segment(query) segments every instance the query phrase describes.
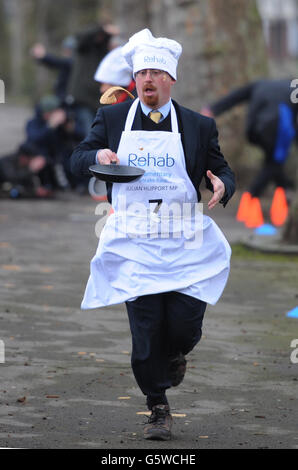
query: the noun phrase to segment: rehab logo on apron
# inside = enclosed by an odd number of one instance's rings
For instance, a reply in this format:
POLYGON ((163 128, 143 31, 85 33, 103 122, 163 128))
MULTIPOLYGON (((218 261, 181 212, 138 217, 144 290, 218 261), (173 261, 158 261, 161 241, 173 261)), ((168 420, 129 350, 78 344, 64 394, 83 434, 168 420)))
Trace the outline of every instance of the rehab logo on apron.
POLYGON ((125 128, 122 134, 117 153, 120 164, 141 167, 146 170, 142 178, 133 182, 126 184, 119 183, 113 184, 112 198, 114 211, 115 235, 125 233, 132 238, 139 236, 143 238, 180 238, 183 231, 185 240, 184 248, 192 248, 188 240, 193 239, 193 247, 199 248, 202 243, 203 224, 202 213, 202 204, 198 204, 196 191, 186 172, 184 154, 181 141, 176 114, 173 104, 171 104, 171 116, 172 132, 156 131, 131 131, 133 121, 139 100, 137 98, 131 107, 127 117, 125 128))

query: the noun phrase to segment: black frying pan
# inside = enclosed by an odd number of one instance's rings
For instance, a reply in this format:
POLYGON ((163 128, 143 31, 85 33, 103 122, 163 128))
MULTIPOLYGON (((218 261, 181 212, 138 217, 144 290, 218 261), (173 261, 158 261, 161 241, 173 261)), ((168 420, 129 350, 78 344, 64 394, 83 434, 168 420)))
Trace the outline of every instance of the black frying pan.
POLYGON ((120 165, 112 163, 106 165, 96 164, 89 167, 89 169, 94 176, 100 180, 109 182, 113 183, 114 182, 122 183, 120 182, 129 182, 137 179, 141 177, 146 171, 142 169, 137 167, 132 167, 124 165, 120 165))

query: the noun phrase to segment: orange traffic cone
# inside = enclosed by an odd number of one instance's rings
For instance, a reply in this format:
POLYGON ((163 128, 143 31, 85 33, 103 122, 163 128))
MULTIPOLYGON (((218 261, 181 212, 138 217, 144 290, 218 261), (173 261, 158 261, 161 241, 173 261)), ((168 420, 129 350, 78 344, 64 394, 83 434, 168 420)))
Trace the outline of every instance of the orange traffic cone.
POLYGON ((289 209, 286 197, 285 190, 281 187, 277 187, 275 190, 270 210, 270 215, 272 223, 276 226, 280 226, 284 224, 287 218, 289 209))
POLYGON ((246 219, 249 213, 249 208, 251 201, 252 198, 250 193, 247 191, 242 194, 239 204, 236 216, 236 219, 241 222, 245 222, 246 219))
POLYGON ((261 206, 260 201, 258 197, 252 197, 249 208, 249 211, 247 217, 245 221, 245 226, 248 228, 256 228, 264 224, 264 220, 261 206))

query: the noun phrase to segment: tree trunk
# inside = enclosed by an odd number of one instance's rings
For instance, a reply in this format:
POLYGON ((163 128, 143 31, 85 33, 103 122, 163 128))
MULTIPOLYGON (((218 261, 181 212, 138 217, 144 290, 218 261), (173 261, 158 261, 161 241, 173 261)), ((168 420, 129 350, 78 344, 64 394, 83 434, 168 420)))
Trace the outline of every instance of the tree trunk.
POLYGON ((10 67, 9 46, 8 48, 9 42, 9 37, 7 24, 6 19, 6 11, 5 6, 2 0, 0 0, 0 60, 1 66, 0 75, 0 79, 4 81, 5 86, 6 90, 9 90, 10 82, 10 67))
POLYGON ((9 35, 10 65, 11 70, 9 88, 12 94, 20 97, 22 85, 22 72, 24 49, 23 50, 24 34, 24 3, 17 0, 11 0, 9 1, 5 0, 4 6, 8 20, 9 35))
POLYGON ((147 0, 138 0, 138 3, 134 0, 124 0, 120 2, 114 2, 113 7, 114 11, 115 21, 119 25, 122 32, 123 37, 126 41, 132 35, 137 32, 147 27, 150 28, 151 26, 151 14, 152 2, 148 2, 147 0))
POLYGON ((126 38, 145 27, 149 27, 156 36, 165 36, 178 40, 183 46, 183 51, 179 64, 179 79, 176 86, 176 94, 186 105, 198 108, 206 101, 213 99, 216 95, 226 93, 231 86, 235 86, 266 72, 265 48, 262 33, 262 27, 255 1, 237 0, 170 0, 159 1, 154 0, 150 2, 143 0, 138 2, 137 9, 134 0, 123 0, 115 6, 116 21, 120 24, 126 38))
POLYGON ((291 205, 290 204, 289 216, 283 231, 282 237, 284 242, 298 245, 298 164, 296 164, 296 181, 295 188, 296 188, 294 196, 291 205))

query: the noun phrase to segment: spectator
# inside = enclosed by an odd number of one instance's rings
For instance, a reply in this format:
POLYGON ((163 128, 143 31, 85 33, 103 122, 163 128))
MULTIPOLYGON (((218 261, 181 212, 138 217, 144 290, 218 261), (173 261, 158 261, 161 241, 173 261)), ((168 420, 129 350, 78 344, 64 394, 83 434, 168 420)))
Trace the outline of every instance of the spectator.
MULTIPOLYGON (((137 96, 135 83, 131 67, 127 63, 122 54, 122 47, 117 47, 108 53, 100 63, 96 71, 94 78, 97 82, 100 82, 100 93, 102 94, 107 91, 110 87, 115 86, 122 87, 131 93, 136 97, 137 96)), ((119 90, 117 94, 117 103, 122 102, 129 98, 129 95, 124 91, 119 90)))
POLYGON ((63 102, 65 101, 68 82, 70 75, 73 62, 73 57, 72 57, 75 47, 76 42, 74 37, 70 36, 63 40, 62 45, 62 52, 61 57, 48 53, 44 45, 40 43, 35 44, 31 49, 31 53, 38 63, 42 64, 50 68, 55 69, 59 72, 53 88, 54 94, 63 102))
POLYGON ((249 142, 261 148, 264 153, 264 162, 259 172, 250 186, 249 191, 253 197, 260 197, 263 193, 267 185, 272 182, 277 186, 283 187, 285 190, 293 188, 294 183, 291 180, 285 173, 284 166, 288 156, 291 145, 296 135, 297 129, 297 116, 298 108, 297 104, 292 103, 290 99, 291 91, 291 80, 287 79, 281 80, 259 80, 245 85, 232 91, 225 96, 202 109, 201 113, 211 117, 219 115, 229 110, 233 107, 244 102, 248 104, 246 127, 246 135, 249 142))
MULTIPOLYGON (((122 55, 122 47, 116 47, 105 56, 98 66, 94 78, 98 82, 100 82, 100 93, 103 94, 113 86, 112 100, 108 99, 108 103, 104 102, 107 104, 113 102, 113 104, 122 102, 132 98, 131 96, 137 97, 136 86, 133 77, 132 69, 122 55)), ((105 190, 105 183, 92 176, 89 181, 89 194, 96 200, 102 200, 106 193, 105 190)))
POLYGON ((27 142, 19 146, 16 151, 8 155, 1 157, 0 162, 0 192, 1 196, 14 198, 27 197, 47 197, 52 196, 52 192, 47 188, 48 182, 48 164, 46 158, 38 153, 37 147, 27 142))
POLYGON ((99 91, 97 83, 94 80, 94 75, 99 63, 108 52, 111 47, 111 39, 118 33, 118 29, 113 25, 107 25, 103 26, 97 25, 76 35, 77 45, 74 56, 74 60, 68 88, 67 103, 73 105, 77 114, 77 118, 83 131, 84 135, 87 135, 99 106, 99 91))
POLYGON ((27 123, 26 128, 27 139, 37 147, 39 152, 46 158, 53 176, 51 180, 51 184, 52 188, 59 187, 64 189, 69 188, 75 188, 79 186, 81 191, 81 185, 87 187, 88 180, 83 177, 74 177, 69 170, 69 158, 74 148, 83 137, 83 133, 79 126, 75 115, 62 107, 58 98, 53 95, 46 95, 41 99, 36 108, 35 116, 27 123))

